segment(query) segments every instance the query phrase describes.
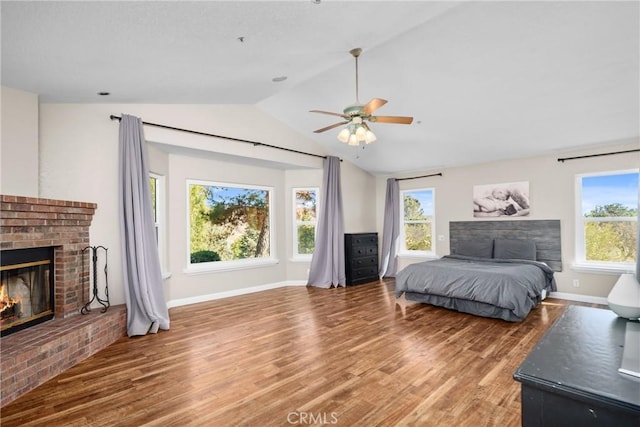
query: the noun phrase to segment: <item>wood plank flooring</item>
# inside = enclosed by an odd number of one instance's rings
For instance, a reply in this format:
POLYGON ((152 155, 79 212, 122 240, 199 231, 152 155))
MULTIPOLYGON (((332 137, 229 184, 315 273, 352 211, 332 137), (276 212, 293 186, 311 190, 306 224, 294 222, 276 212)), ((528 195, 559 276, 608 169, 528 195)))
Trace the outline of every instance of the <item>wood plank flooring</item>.
POLYGON ((316 425, 362 426, 520 426, 520 384, 512 380, 512 374, 555 319, 563 312, 567 301, 548 299, 520 323, 482 318, 420 304, 395 300, 393 279, 354 287, 334 289, 289 287, 171 309, 171 330, 136 338, 124 338, 1 409, 1 426, 271 426, 316 425))

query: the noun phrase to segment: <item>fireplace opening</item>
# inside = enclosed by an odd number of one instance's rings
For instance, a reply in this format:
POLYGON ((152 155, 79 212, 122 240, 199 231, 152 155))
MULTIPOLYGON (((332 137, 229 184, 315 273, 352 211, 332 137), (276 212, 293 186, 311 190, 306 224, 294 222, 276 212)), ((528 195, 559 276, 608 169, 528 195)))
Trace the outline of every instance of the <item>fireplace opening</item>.
POLYGON ((54 251, 52 247, 4 250, 0 262, 0 324, 1 328, 0 336, 4 336, 54 318, 54 276, 53 259, 54 251))

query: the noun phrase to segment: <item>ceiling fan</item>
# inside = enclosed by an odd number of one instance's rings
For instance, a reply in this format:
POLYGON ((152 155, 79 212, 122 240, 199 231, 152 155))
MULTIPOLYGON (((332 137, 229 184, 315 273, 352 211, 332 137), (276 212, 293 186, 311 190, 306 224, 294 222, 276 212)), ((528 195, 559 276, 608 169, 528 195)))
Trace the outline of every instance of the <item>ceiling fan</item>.
POLYGON ((350 145, 359 145, 360 142, 368 143, 373 142, 376 138, 366 122, 375 123, 408 124, 412 123, 414 117, 400 116, 374 116, 373 113, 379 108, 386 104, 389 101, 379 98, 374 98, 365 104, 361 104, 359 100, 358 85, 358 58, 362 52, 362 48, 354 48, 349 52, 355 59, 356 81, 356 102, 348 106, 344 109, 343 114, 319 110, 309 110, 311 112, 341 117, 345 120, 316 130, 313 133, 321 133, 343 125, 347 125, 338 135, 339 140, 350 145))

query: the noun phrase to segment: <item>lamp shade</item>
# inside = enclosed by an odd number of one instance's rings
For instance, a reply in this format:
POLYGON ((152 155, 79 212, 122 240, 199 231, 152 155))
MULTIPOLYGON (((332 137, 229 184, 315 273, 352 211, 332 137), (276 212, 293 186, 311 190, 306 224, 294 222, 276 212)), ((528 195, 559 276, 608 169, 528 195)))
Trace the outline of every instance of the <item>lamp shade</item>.
POLYGON ((607 298, 608 304, 611 310, 615 312, 618 316, 629 319, 636 319, 640 318, 640 284, 634 274, 628 273, 620 276, 607 298))
POLYGON ((342 142, 345 143, 349 142, 350 132, 348 128, 345 128, 341 130, 337 136, 337 139, 342 142))
POLYGON ((342 142, 352 146, 358 146, 362 142, 369 144, 377 139, 375 135, 361 117, 353 117, 351 121, 337 134, 337 139, 342 142))
POLYGON ((377 139, 375 135, 372 131, 368 130, 367 130, 365 134, 365 140, 366 144, 368 144, 375 141, 377 139))

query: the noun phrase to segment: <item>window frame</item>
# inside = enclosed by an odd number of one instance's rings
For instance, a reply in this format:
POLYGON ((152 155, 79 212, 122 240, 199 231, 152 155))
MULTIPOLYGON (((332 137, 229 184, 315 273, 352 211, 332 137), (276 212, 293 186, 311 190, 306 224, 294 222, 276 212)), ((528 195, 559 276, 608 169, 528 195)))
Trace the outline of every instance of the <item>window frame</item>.
POLYGON ((412 257, 419 258, 436 258, 436 240, 436 189, 433 187, 426 187, 422 188, 418 188, 399 190, 399 238, 398 256, 408 258, 412 257), (430 191, 432 195, 433 207, 432 220, 416 221, 411 221, 411 223, 431 223, 431 250, 427 251, 411 250, 406 248, 405 222, 404 199, 406 193, 421 192, 423 191, 430 191))
POLYGON ((166 176, 151 172, 149 174, 149 179, 155 179, 155 208, 154 225, 156 232, 156 238, 157 242, 159 259, 163 278, 168 278, 170 275, 167 268, 166 239, 166 176))
POLYGON ((292 243, 292 261, 301 261, 306 262, 311 260, 313 254, 302 254, 298 253, 298 229, 300 225, 314 225, 314 250, 315 248, 315 242, 317 238, 318 225, 317 220, 319 214, 320 198, 320 191, 319 187, 292 187, 292 223, 293 228, 292 243), (316 221, 297 221, 296 199, 297 201, 296 195, 298 191, 314 191, 316 195, 316 221))
POLYGON ((575 256, 575 260, 572 265, 572 269, 582 272, 593 272, 619 274, 632 272, 635 271, 635 262, 618 262, 592 261, 586 259, 586 244, 585 227, 587 222, 600 222, 631 221, 638 221, 638 216, 632 217, 610 217, 588 218, 584 217, 582 210, 582 204, 583 200, 582 187, 583 179, 590 177, 618 175, 640 173, 640 169, 625 169, 621 170, 615 170, 583 173, 575 175, 575 208, 574 212, 575 228, 575 240, 574 244, 575 256))
POLYGON ((274 200, 276 196, 276 192, 275 187, 262 185, 230 183, 215 181, 192 179, 186 179, 186 242, 185 273, 204 273, 214 271, 228 271, 248 269, 275 265, 279 262, 276 256, 276 241, 275 237, 276 233, 275 227, 276 223, 274 205, 274 200), (263 190, 268 191, 269 195, 268 211, 269 213, 269 256, 260 258, 249 258, 234 260, 205 262, 192 264, 190 254, 191 254, 190 227, 190 185, 214 186, 230 188, 263 190))

